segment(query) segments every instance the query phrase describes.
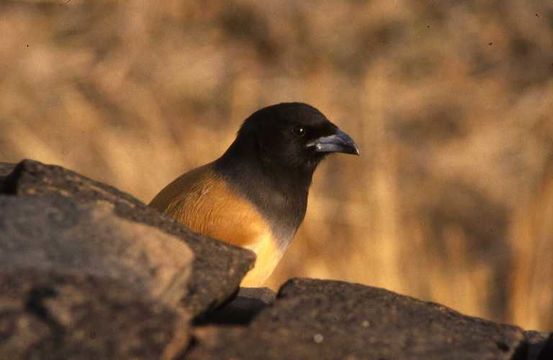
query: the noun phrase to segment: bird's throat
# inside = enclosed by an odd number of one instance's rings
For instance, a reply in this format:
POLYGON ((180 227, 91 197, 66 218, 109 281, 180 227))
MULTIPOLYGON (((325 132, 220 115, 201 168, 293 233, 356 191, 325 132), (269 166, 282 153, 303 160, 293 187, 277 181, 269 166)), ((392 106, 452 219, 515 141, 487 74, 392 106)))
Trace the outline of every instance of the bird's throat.
POLYGON ((232 147, 222 157, 215 162, 214 170, 231 186, 254 205, 268 222, 281 247, 286 248, 304 218, 307 206, 308 191, 313 174, 313 170, 297 169, 287 169, 254 156, 255 153, 239 153, 231 152, 232 147))

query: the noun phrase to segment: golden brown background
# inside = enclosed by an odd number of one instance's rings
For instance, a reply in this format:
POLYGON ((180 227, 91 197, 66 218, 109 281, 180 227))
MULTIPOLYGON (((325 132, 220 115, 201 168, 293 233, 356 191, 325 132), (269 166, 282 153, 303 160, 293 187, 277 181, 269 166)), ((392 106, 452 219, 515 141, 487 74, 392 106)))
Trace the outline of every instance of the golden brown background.
POLYGON ((230 144, 241 121, 258 107, 284 101, 302 101, 315 105, 359 142, 362 157, 333 156, 324 163, 315 176, 307 217, 291 249, 269 283, 275 287, 290 276, 343 279, 382 287, 446 304, 466 313, 543 330, 553 329, 553 1, 545 0, 417 1, 413 0, 331 1, 254 0, 232 1, 1 1, 0 6, 0 161, 16 162, 25 157, 62 165, 132 193, 147 203, 159 189, 185 170, 214 159, 230 144))

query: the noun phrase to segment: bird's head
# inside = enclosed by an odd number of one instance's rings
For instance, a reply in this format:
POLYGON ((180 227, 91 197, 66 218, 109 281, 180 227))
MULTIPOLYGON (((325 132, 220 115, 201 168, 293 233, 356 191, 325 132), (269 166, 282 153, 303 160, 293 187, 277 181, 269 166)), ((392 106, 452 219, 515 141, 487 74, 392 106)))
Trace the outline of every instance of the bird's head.
POLYGON ((301 103, 282 103, 260 109, 247 118, 238 133, 236 144, 246 144, 264 161, 282 168, 314 170, 318 163, 327 155, 333 153, 360 154, 358 149, 352 138, 327 119, 320 111, 309 105, 301 103))

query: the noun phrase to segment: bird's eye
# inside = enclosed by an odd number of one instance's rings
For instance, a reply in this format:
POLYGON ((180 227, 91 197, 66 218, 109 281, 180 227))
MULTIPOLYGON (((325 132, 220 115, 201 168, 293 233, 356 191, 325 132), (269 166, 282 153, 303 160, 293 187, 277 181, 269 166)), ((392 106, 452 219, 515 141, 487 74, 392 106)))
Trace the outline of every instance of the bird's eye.
POLYGON ((294 134, 295 135, 299 137, 303 137, 306 133, 306 129, 304 127, 300 126, 295 126, 292 130, 294 134))

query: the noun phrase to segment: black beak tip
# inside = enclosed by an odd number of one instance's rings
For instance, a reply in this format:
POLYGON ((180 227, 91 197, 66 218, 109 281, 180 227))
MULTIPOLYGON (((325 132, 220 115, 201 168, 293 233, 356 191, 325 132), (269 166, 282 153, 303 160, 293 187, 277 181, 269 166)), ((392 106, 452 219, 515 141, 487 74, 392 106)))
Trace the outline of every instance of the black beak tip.
POLYGON ((347 154, 358 156, 360 155, 360 153, 358 147, 354 144, 350 145, 352 146, 345 146, 341 152, 347 154))
POLYGON ((337 131, 337 136, 340 141, 342 147, 342 151, 341 152, 348 154, 359 156, 360 154, 359 149, 358 147, 354 141, 349 135, 344 132, 340 130, 337 131))

